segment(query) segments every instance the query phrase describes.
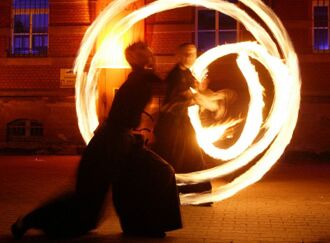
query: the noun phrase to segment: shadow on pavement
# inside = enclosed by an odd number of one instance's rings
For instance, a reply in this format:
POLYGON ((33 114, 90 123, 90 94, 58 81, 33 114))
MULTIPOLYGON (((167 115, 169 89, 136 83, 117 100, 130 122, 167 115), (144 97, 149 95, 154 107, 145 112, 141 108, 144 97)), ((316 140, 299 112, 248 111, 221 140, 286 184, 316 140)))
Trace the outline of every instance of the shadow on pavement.
POLYGON ((166 237, 162 239, 152 238, 129 237, 122 234, 100 235, 94 233, 78 238, 70 239, 50 239, 43 235, 28 235, 19 240, 15 240, 11 235, 0 236, 0 243, 15 243, 19 242, 24 243, 47 243, 45 242, 52 243, 64 243, 68 242, 79 243, 101 243, 106 242, 131 243, 138 242, 136 243, 148 242, 152 243, 157 242, 175 242, 175 239, 171 237, 166 237))
POLYGON ((326 237, 324 239, 324 237, 319 239, 318 241, 313 241, 310 243, 329 243, 330 241, 330 236, 326 237))

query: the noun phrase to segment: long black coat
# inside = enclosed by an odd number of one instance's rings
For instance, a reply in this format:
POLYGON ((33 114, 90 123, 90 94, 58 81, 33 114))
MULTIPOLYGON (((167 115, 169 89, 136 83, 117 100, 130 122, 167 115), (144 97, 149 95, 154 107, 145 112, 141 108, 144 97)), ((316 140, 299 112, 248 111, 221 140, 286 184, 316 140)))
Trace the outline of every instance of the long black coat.
MULTIPOLYGON (((158 121, 154 128, 155 142, 152 148, 158 154, 172 165, 176 173, 187 173, 202 170, 206 168, 202 152, 197 142, 195 132, 190 122, 188 115, 188 106, 191 105, 192 98, 189 94, 190 90, 189 89, 194 86, 194 78, 189 69, 183 70, 177 64, 169 73, 165 80, 167 85, 166 95, 158 121)), ((179 191, 185 193, 206 191, 211 190, 211 184, 208 182, 187 186, 183 186, 179 188, 179 191)))
POLYGON ((188 115, 188 107, 191 102, 191 97, 187 97, 187 92, 189 92, 189 88, 193 86, 194 78, 189 70, 182 70, 177 64, 170 72, 165 80, 167 84, 167 90, 162 111, 157 122, 154 129, 155 137, 155 143, 153 147, 155 151, 170 163, 177 173, 184 173, 196 171, 204 169, 204 162, 201 150, 197 143, 195 132, 190 122, 188 115))
POLYGON ((131 133, 131 129, 139 126, 141 113, 151 97, 152 83, 159 80, 153 72, 140 69, 132 72, 125 83, 121 86, 116 95, 107 119, 95 132, 95 134, 84 151, 77 172, 77 178, 75 190, 64 194, 34 210, 25 217, 26 224, 31 228, 41 229, 48 235, 52 237, 70 237, 82 235, 96 227, 101 215, 107 193, 110 185, 114 184, 114 193, 115 205, 122 223, 129 222, 130 227, 135 227, 139 230, 142 224, 146 227, 151 226, 153 221, 157 223, 158 230, 163 231, 181 228, 181 218, 178 198, 173 169, 164 161, 148 155, 147 151, 141 146, 137 145, 135 137, 131 133), (138 210, 143 220, 145 215, 146 221, 135 222, 135 217, 127 202, 136 200, 134 195, 138 191, 143 195, 150 195, 133 207, 138 210), (167 210, 163 211, 153 204, 157 202, 151 198, 162 198, 162 205, 167 210), (130 190, 128 186, 122 186, 132 178, 138 183, 133 184, 134 191, 130 190), (161 183, 152 184, 148 182, 162 178, 161 183), (124 210, 120 205, 125 205, 124 210), (136 155, 133 153, 141 153, 136 155))

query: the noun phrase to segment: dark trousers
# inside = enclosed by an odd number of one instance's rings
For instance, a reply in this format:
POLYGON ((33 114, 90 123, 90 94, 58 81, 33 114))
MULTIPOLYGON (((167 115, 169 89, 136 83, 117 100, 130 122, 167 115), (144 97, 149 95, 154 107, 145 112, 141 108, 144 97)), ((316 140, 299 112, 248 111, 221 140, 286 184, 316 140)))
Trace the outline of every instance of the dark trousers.
POLYGON ((170 165, 152 151, 143 149, 137 149, 126 167, 123 171, 124 173, 119 180, 113 184, 113 198, 115 207, 120 220, 121 226, 124 232, 129 233, 137 233, 160 232, 168 231, 178 229, 182 227, 180 208, 180 204, 176 184, 174 170, 170 165))

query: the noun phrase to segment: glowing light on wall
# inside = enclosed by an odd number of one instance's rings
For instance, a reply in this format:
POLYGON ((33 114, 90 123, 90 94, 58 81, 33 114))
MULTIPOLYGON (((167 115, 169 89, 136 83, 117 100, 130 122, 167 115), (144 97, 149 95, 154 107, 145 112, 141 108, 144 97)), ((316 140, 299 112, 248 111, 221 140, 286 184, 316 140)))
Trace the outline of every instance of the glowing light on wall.
POLYGON ((137 23, 129 30, 116 38, 113 38, 113 34, 114 25, 121 19, 128 15, 139 7, 143 6, 143 2, 142 4, 140 0, 135 3, 127 6, 106 24, 100 33, 98 34, 96 42, 96 50, 103 50, 98 52, 99 54, 97 67, 100 68, 125 69, 131 69, 125 58, 124 51, 127 46, 135 41, 144 39, 144 23, 141 21, 137 23))
POLYGON ((218 124, 212 127, 204 128, 201 124, 198 112, 199 106, 189 107, 189 115, 196 132, 200 146, 213 157, 220 158, 227 162, 214 168, 187 174, 177 174, 177 180, 179 184, 186 184, 218 178, 234 171, 249 163, 259 155, 262 154, 256 163, 247 171, 228 184, 215 189, 211 193, 186 195, 181 197, 181 203, 186 204, 193 204, 205 202, 222 200, 233 195, 242 189, 258 181, 277 161, 290 141, 297 121, 300 101, 300 77, 297 57, 288 34, 277 16, 260 0, 240 0, 241 4, 253 11, 264 23, 268 27, 269 33, 250 16, 236 5, 223 0, 161 0, 155 1, 119 19, 117 15, 135 0, 115 0, 100 14, 85 34, 75 65, 75 70, 77 74, 76 91, 76 104, 79 127, 86 143, 90 140, 98 123, 95 107, 98 74, 99 76, 98 66, 102 61, 102 54, 106 51, 102 44, 92 59, 87 75, 83 75, 87 62, 99 33, 111 22, 113 26, 109 31, 110 40, 115 43, 139 21, 155 13, 176 8, 197 5, 219 11, 241 22, 244 26, 254 37, 257 42, 246 42, 220 46, 208 51, 198 59, 192 68, 196 78, 201 82, 207 71, 207 67, 212 61, 232 53, 238 53, 237 64, 247 82, 250 94, 249 110, 241 136, 229 149, 221 149, 214 146, 213 142, 225 134, 227 129, 239 121, 230 121, 224 124, 218 124), (262 114, 263 105, 262 88, 260 84, 258 75, 249 58, 257 60, 268 70, 274 83, 274 99, 270 112, 264 120, 262 114), (209 134, 216 135, 210 139, 209 134))

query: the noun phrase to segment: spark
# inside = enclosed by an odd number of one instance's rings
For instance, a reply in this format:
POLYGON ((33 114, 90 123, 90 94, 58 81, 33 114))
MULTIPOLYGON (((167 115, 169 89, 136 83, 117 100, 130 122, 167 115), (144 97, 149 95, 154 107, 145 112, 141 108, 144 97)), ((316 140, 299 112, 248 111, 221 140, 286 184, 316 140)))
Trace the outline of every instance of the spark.
POLYGON ((161 0, 155 1, 119 19, 119 14, 130 4, 137 0, 114 0, 100 14, 88 29, 83 39, 76 61, 74 69, 77 75, 76 86, 76 107, 79 127, 86 144, 90 140, 98 123, 95 104, 97 99, 97 82, 100 68, 104 59, 104 53, 108 53, 109 47, 108 43, 122 43, 121 38, 138 22, 153 14, 167 10, 189 6, 201 6, 221 12, 239 21, 254 37, 257 42, 246 42, 220 46, 211 49, 198 58, 192 68, 195 77, 201 82, 207 73, 207 66, 213 61, 226 55, 234 53, 238 55, 237 64, 246 80, 250 96, 249 109, 241 135, 234 145, 226 149, 218 148, 212 144, 226 134, 227 129, 242 121, 236 120, 231 120, 223 124, 216 124, 211 127, 203 127, 198 114, 199 106, 190 106, 188 114, 195 129, 199 144, 205 152, 216 158, 220 158, 226 162, 211 169, 185 174, 176 174, 177 184, 187 184, 219 178, 236 170, 249 163, 259 155, 263 154, 251 168, 231 182, 215 189, 211 193, 199 194, 190 194, 181 197, 181 204, 196 204, 206 202, 223 200, 261 179, 280 157, 291 139, 298 117, 300 101, 300 89, 301 83, 297 56, 287 32, 279 19, 272 10, 260 0, 239 0, 240 3, 248 8, 262 20, 269 30, 268 32, 244 11, 235 4, 222 0, 161 0), (272 106, 267 117, 263 118, 262 113, 264 104, 262 95, 263 89, 260 83, 258 75, 249 58, 257 60, 267 69, 274 83, 274 97, 272 106), (102 43, 92 58, 88 69, 87 64, 98 36, 105 29, 109 31, 107 41, 102 43), (265 131, 259 137, 261 128, 265 131), (107 29, 110 24, 111 28, 107 29))

